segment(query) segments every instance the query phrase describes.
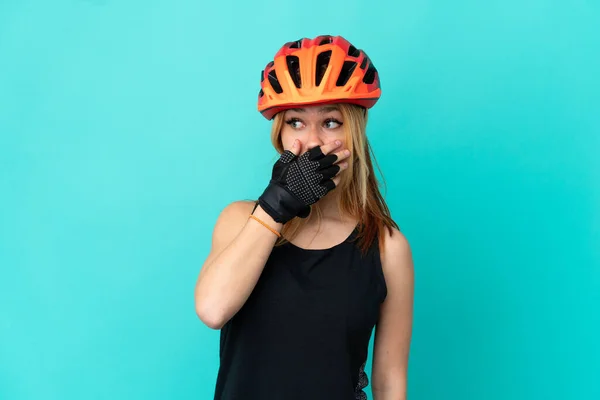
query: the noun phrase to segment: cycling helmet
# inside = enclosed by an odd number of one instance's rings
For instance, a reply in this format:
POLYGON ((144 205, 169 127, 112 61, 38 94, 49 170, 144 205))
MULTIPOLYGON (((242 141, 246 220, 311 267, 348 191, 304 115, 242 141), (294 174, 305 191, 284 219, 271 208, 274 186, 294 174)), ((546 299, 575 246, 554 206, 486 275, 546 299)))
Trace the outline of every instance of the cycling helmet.
POLYGON ((261 89, 258 96, 258 109, 269 121, 280 111, 305 105, 327 104, 344 102, 358 105, 370 109, 380 98, 381 92, 378 72, 365 52, 355 47, 341 36, 319 36, 313 39, 304 38, 293 42, 286 43, 276 54, 261 73, 261 89))

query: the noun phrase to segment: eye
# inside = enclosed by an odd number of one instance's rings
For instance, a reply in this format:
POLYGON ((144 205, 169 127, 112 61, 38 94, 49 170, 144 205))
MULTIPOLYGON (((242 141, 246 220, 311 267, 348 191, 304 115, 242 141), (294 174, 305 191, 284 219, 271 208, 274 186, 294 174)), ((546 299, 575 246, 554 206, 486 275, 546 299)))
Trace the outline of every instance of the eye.
POLYGON ((334 118, 328 118, 328 119, 324 121, 324 124, 327 129, 335 129, 340 127, 343 123, 338 120, 334 118))
POLYGON ((291 118, 285 121, 285 123, 289 125, 294 129, 301 129, 303 126, 303 124, 301 120, 297 118, 291 118))

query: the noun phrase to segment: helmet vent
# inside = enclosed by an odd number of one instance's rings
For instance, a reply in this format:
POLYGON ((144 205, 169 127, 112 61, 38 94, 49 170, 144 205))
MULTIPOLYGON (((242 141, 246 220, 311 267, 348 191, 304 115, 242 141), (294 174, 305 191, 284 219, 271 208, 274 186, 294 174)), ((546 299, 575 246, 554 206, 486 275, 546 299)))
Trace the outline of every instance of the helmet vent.
POLYGON ((286 56, 286 59, 288 70, 293 81, 296 87, 299 88, 301 87, 301 77, 300 72, 299 57, 295 56, 286 56))
POLYGON ((316 62, 316 86, 319 86, 323 78, 328 67, 332 52, 333 51, 329 50, 318 54, 316 62))
POLYGON ((259 93, 258 97, 260 98, 264 96, 264 91, 261 89, 259 92, 259 93))
POLYGON ((371 84, 374 82, 377 71, 375 67, 371 64, 367 70, 363 78, 363 82, 366 84, 371 84))
POLYGON ((261 84, 264 80, 264 70, 262 70, 261 73, 261 84))
POLYGON ((337 80, 336 82, 336 86, 344 86, 348 81, 357 65, 357 63, 352 61, 345 61, 343 65, 337 80))
POLYGON ((364 70, 366 66, 369 61, 369 59, 366 55, 366 53, 360 65, 360 68, 364 70))
POLYGON ((319 46, 323 45, 330 44, 333 42, 333 38, 330 36, 326 36, 320 41, 319 46))
POLYGON ((289 48, 299 48, 301 47, 302 39, 300 39, 298 40, 290 43, 289 48))
POLYGON ((360 55, 360 51, 357 49, 352 45, 349 47, 348 54, 349 56, 354 57, 358 57, 360 55))
POLYGON ((269 82, 273 89, 276 93, 280 94, 284 91, 283 90, 278 80, 276 73, 274 69, 269 72, 268 77, 269 82))

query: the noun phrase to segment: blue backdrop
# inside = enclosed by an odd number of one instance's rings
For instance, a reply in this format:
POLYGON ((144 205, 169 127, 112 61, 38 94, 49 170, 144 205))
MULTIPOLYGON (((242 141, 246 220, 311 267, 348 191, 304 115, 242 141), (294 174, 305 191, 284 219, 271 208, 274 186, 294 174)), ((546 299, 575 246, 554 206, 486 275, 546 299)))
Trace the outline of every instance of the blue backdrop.
POLYGON ((600 77, 600 3, 589 1, 442 1, 382 2, 347 0, 289 2, 271 1, 4 0, 0 1, 0 399, 211 399, 218 366, 218 333, 203 326, 194 313, 193 289, 199 268, 209 249, 212 228, 220 209, 233 200, 257 197, 266 185, 275 155, 269 141, 269 124, 256 110, 260 71, 284 42, 326 33, 341 34, 368 53, 381 73, 383 96, 370 115, 369 136, 387 182, 387 198, 394 217, 412 244, 416 273, 415 313, 409 376, 410 400, 600 399, 600 77))

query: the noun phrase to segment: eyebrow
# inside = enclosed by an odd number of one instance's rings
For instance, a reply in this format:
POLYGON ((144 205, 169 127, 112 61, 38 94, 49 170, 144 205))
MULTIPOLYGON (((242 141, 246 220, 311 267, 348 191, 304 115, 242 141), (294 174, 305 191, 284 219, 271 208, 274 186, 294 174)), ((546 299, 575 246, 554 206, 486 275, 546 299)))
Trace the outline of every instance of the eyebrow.
MULTIPOLYGON (((319 113, 322 114, 333 111, 339 111, 339 108, 335 106, 324 106, 319 109, 319 113)), ((288 110, 297 112, 302 113, 306 112, 306 109, 304 108, 292 108, 288 110)))

